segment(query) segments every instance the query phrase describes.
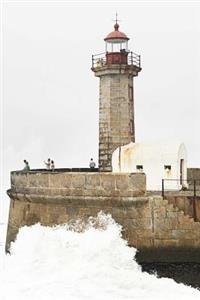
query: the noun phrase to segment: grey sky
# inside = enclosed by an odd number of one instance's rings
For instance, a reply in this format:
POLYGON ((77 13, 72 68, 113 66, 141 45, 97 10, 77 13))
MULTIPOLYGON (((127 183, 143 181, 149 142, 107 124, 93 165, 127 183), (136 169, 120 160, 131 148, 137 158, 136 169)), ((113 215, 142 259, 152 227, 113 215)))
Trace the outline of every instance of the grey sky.
POLYGON ((104 51, 104 38, 113 28, 113 20, 117 9, 120 21, 120 29, 130 37, 129 48, 142 56, 142 71, 135 80, 135 109, 136 137, 137 141, 176 140, 185 142, 188 152, 188 165, 194 167, 200 167, 200 145, 199 138, 200 120, 199 116, 200 108, 200 49, 200 4, 196 3, 129 3, 123 2, 107 3, 21 3, 20 2, 3 3, 3 119, 4 186, 8 186, 8 174, 11 169, 19 169, 23 167, 23 158, 29 160, 32 168, 43 167, 43 160, 49 157, 54 159, 57 167, 78 166, 88 166, 89 158, 94 157, 97 161, 98 149, 98 80, 91 71, 91 55, 104 51))

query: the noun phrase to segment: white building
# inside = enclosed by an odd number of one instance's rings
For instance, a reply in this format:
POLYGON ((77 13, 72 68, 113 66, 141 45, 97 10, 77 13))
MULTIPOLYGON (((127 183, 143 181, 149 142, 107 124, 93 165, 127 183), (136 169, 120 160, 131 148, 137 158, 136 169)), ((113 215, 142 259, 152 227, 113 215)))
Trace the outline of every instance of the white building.
POLYGON ((131 143, 124 146, 119 147, 113 152, 112 159, 112 168, 113 172, 126 172, 130 173, 139 172, 143 172, 146 174, 147 182, 147 190, 162 190, 162 179, 166 179, 164 181, 165 190, 179 190, 183 187, 187 187, 187 154, 185 146, 183 143, 149 144, 139 143, 135 143, 131 142, 131 143))

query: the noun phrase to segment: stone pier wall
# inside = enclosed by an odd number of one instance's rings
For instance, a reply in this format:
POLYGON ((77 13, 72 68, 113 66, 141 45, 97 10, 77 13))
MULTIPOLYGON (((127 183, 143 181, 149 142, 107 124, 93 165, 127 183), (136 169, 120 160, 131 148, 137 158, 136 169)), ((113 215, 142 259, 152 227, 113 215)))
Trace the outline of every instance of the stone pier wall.
POLYGON ((31 225, 39 222, 44 225, 50 225, 60 224, 79 219, 85 219, 91 216, 95 216, 101 211, 111 214, 116 221, 123 226, 123 236, 128 242, 130 246, 137 247, 138 251, 137 257, 140 262, 200 262, 200 223, 195 221, 172 204, 158 196, 145 196, 145 174, 139 174, 90 173, 67 173, 62 174, 50 173, 28 173, 24 174, 18 173, 12 173, 12 186, 8 193, 11 199, 10 212, 7 239, 7 250, 11 241, 15 239, 17 233, 20 227, 24 225, 31 225))

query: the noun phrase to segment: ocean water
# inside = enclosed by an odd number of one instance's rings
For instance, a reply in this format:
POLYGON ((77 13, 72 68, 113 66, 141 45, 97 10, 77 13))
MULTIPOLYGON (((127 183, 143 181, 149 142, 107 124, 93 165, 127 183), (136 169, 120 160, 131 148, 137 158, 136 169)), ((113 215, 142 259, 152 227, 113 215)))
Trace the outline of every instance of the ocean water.
POLYGON ((82 300, 123 300, 127 299, 138 300, 167 300, 172 299, 179 300, 193 300, 200 299, 200 291, 191 287, 181 284, 177 284, 174 280, 166 278, 158 278, 145 272, 142 272, 141 268, 134 259, 136 253, 136 249, 128 247, 127 242, 122 238, 121 231, 121 227, 115 223, 111 216, 100 213, 97 218, 91 218, 85 223, 79 222, 52 227, 44 227, 39 224, 29 227, 25 227, 21 228, 16 240, 11 247, 11 254, 5 255, 1 250, 1 259, 3 258, 3 266, 1 269, 1 299, 6 300, 82 300))

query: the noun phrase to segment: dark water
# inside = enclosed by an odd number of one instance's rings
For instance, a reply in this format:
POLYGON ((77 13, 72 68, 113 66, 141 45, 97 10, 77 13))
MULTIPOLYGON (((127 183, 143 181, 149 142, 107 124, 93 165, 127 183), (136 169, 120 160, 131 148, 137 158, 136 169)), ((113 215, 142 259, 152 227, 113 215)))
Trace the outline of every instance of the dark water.
POLYGON ((186 285, 189 285, 200 290, 200 264, 190 263, 170 263, 172 264, 166 263, 143 263, 139 265, 143 266, 142 267, 142 270, 147 272, 151 274, 155 274, 156 273, 158 277, 166 277, 174 279, 177 283, 182 283, 186 285))

